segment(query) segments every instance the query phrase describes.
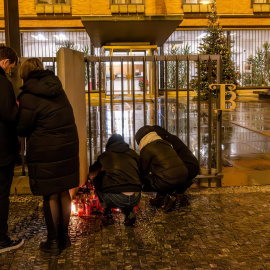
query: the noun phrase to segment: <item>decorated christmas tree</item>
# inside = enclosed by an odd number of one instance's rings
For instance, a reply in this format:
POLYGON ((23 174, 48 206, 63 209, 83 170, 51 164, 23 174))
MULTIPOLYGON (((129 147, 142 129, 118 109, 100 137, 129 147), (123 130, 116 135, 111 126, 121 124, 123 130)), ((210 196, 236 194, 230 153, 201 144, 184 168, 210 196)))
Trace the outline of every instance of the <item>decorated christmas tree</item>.
MULTIPOLYGON (((231 58, 230 48, 228 46, 226 41, 226 37, 222 28, 219 22, 219 17, 217 16, 216 1, 212 0, 211 4, 211 13, 207 15, 208 21, 208 26, 207 30, 206 35, 203 39, 203 41, 200 45, 199 49, 199 53, 205 55, 213 55, 220 54, 222 57, 222 79, 221 83, 232 84, 237 85, 237 76, 235 71, 233 65, 231 58)), ((198 88, 198 78, 193 79, 191 82, 192 87, 197 91, 200 89, 201 99, 203 100, 207 100, 209 95, 209 90, 208 67, 208 61, 202 61, 200 64, 200 78, 201 84, 198 88)), ((217 83, 217 65, 216 61, 213 61, 212 66, 212 83, 217 83)))

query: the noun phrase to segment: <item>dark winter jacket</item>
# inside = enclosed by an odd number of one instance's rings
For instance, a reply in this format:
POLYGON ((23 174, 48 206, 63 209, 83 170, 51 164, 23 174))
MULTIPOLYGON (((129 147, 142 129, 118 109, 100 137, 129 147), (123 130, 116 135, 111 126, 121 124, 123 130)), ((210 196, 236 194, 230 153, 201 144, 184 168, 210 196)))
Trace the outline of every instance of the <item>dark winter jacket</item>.
POLYGON ((13 88, 11 82, 7 78, 4 71, 0 66, 0 167, 6 166, 12 163, 15 159, 18 153, 18 141, 16 133, 16 120, 18 112, 18 108, 13 88))
MULTIPOLYGON (((162 139, 158 139, 147 144, 140 150, 140 155, 142 170, 145 177, 151 172, 155 177, 157 179, 155 185, 156 190, 161 190, 166 191, 179 188, 179 187, 187 182, 188 172, 186 167, 183 162, 169 143, 162 139)), ((143 140, 147 134, 154 131, 145 126, 138 130, 135 137, 138 144, 143 140)))
POLYGON ((98 159, 89 169, 90 174, 99 171, 98 175, 95 179, 95 183, 97 190, 106 193, 136 192, 141 190, 140 172, 139 167, 140 159, 138 155, 134 150, 130 149, 128 144, 126 144, 121 136, 115 133, 108 141, 106 146, 106 150, 103 154, 98 157, 98 159))
POLYGON ((34 71, 30 73, 29 80, 21 87, 22 91, 17 98, 20 102, 19 111, 19 121, 17 129, 19 136, 27 137, 27 160, 31 189, 34 195, 49 195, 67 190, 79 186, 79 159, 78 155, 79 149, 79 141, 72 108, 64 91, 61 83, 58 77, 51 71, 46 70, 44 71, 34 71))
POLYGON ((170 133, 163 128, 157 125, 155 125, 150 128, 154 131, 164 140, 170 143, 173 147, 173 148, 181 159, 187 168, 188 170, 188 178, 187 180, 189 181, 193 179, 198 175, 199 171, 199 164, 197 159, 186 145, 176 136, 170 133))

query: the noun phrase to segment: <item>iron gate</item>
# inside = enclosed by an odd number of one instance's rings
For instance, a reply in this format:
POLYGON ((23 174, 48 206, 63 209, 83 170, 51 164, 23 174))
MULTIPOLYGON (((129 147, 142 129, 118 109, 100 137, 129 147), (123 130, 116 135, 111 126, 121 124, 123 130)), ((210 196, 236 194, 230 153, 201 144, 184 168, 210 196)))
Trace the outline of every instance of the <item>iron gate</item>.
POLYGON ((191 78, 198 78, 198 85, 200 85, 200 61, 208 61, 209 83, 211 83, 211 73, 214 62, 217 68, 217 79, 216 83, 220 83, 221 73, 221 59, 219 55, 175 55, 173 56, 133 56, 89 57, 85 58, 86 66, 88 113, 89 154, 90 164, 104 151, 107 140, 113 133, 120 133, 133 149, 138 150, 135 140, 135 133, 141 126, 146 125, 158 124, 177 136, 188 146, 197 157, 201 166, 207 168, 209 175, 211 167, 216 167, 219 174, 221 170, 221 115, 218 116, 213 112, 216 106, 216 101, 209 98, 207 102, 200 101, 200 90, 197 94, 197 98, 193 96, 194 90, 190 86, 191 78), (142 66, 141 81, 143 85, 141 93, 137 88, 135 67, 139 62, 142 66), (112 68, 116 62, 120 65, 122 71, 118 74, 118 84, 121 93, 117 96, 114 91, 117 82, 112 68), (92 90, 91 79, 90 69, 94 66, 96 76, 96 90, 92 90), (169 87, 168 79, 174 76, 174 88, 169 87), (124 74, 125 65, 129 65, 129 74, 124 74), (172 75, 170 67, 174 67, 172 75))

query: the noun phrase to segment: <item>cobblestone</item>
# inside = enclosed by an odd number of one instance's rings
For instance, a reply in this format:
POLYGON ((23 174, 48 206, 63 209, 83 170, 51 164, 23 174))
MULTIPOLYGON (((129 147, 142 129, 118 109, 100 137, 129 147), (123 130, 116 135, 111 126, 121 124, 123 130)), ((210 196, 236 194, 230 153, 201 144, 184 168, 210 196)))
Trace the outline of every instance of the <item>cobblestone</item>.
POLYGON ((46 231, 42 209, 42 198, 30 196, 17 196, 11 197, 9 227, 12 236, 22 237, 26 240, 24 246, 18 250, 0 255, 0 269, 96 269, 107 270, 168 269, 248 269, 252 270, 261 269, 270 269, 270 246, 269 242, 270 232, 269 228, 270 216, 270 187, 259 186, 261 187, 228 188, 197 190, 191 190, 187 195, 191 203, 189 206, 178 208, 167 214, 163 213, 161 209, 150 207, 148 203, 148 196, 144 195, 137 211, 137 219, 135 227, 127 227, 123 226, 124 216, 120 213, 114 211, 115 224, 110 226, 103 226, 99 215, 83 218, 72 216, 70 224, 70 233, 72 241, 71 247, 63 252, 58 256, 51 256, 39 251, 39 243, 46 239, 46 231))

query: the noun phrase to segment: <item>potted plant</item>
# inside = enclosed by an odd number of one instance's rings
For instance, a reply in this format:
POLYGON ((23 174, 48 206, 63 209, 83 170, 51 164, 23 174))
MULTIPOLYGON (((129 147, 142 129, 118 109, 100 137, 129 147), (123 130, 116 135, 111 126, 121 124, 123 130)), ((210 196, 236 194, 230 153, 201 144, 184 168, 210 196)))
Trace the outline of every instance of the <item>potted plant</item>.
MULTIPOLYGON (((141 91, 143 91, 144 83, 144 81, 142 77, 140 80, 139 78, 138 84, 141 91)), ((146 78, 146 87, 148 87, 149 83, 149 82, 146 78)))

